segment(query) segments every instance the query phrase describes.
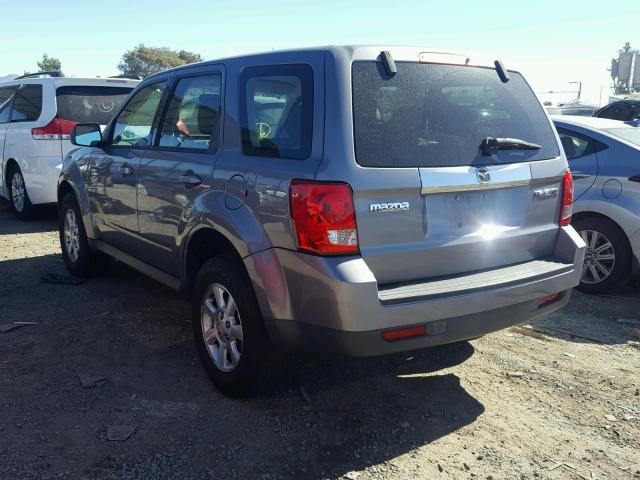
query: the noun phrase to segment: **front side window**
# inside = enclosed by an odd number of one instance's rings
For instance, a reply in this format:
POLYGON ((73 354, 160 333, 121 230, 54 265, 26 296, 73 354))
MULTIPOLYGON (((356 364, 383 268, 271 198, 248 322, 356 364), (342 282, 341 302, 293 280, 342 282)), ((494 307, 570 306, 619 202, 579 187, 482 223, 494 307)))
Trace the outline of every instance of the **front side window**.
POLYGON ((309 65, 282 65, 246 68, 242 73, 240 91, 242 144, 244 153, 249 155, 299 159, 307 159, 311 153, 313 104, 313 71, 309 65))
POLYGON ((566 156, 569 161, 590 154, 595 153, 594 144, 588 137, 563 128, 558 128, 558 133, 566 156))
POLYGON ((150 146, 153 138, 154 131, 157 126, 155 124, 157 112, 164 94, 166 86, 164 82, 144 87, 133 96, 118 116, 114 126, 111 145, 127 147, 146 148, 150 146))
POLYGON ((160 135, 159 146, 180 149, 213 150, 217 149, 218 145, 220 119, 221 91, 221 74, 211 74, 200 76, 184 78, 178 81, 167 111, 160 135))
POLYGON ((12 111, 11 121, 17 122, 26 121, 34 121, 38 119, 42 110, 42 85, 24 85, 19 89, 14 101, 12 111))
POLYGON ((353 105, 356 161, 362 166, 379 167, 441 167, 514 163, 554 158, 560 155, 555 135, 546 115, 534 93, 519 73, 510 71, 510 82, 502 83, 494 68, 402 62, 396 62, 397 74, 391 77, 385 74, 378 62, 355 62, 352 67, 353 105), (534 150, 500 150, 489 156, 482 155, 480 146, 487 137, 516 139, 541 146, 534 150))
POLYGON ((11 117, 11 100, 14 93, 17 87, 13 86, 7 87, 0 88, 0 123, 6 123, 10 121, 11 117))

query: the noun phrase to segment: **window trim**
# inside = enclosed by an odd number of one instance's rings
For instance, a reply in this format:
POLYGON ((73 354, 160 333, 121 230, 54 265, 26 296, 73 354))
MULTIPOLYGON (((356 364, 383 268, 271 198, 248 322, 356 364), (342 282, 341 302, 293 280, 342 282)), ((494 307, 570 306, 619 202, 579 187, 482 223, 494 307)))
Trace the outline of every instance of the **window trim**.
POLYGON ((242 155, 250 157, 262 157, 276 159, 304 161, 309 159, 313 155, 314 139, 315 89, 315 73, 312 64, 300 62, 296 63, 260 65, 246 66, 239 71, 238 94, 240 140, 242 155), (252 146, 249 129, 242 125, 248 125, 247 87, 248 80, 255 77, 276 76, 297 76, 301 81, 301 85, 303 93, 303 102, 306 96, 310 105, 309 118, 308 139, 302 138, 306 143, 301 152, 304 156, 295 156, 278 154, 274 155, 272 150, 252 146), (305 85, 309 90, 305 96, 305 85))
POLYGON ((44 89, 42 83, 24 83, 19 85, 17 90, 14 93, 11 104, 11 112, 10 119, 8 123, 18 123, 37 122, 43 114, 44 106, 44 89), (20 92, 25 88, 35 86, 40 88, 40 111, 38 115, 35 119, 27 119, 13 120, 13 114, 15 101, 20 92))
POLYGON ((9 113, 8 120, 5 122, 0 122, 0 125, 12 123, 11 116, 12 118, 13 108, 13 104, 16 94, 20 87, 20 84, 16 84, 14 85, 9 85, 1 87, 2 88, 13 88, 13 91, 10 97, 10 101, 8 106, 7 109, 9 113))
POLYGON ((176 74, 169 79, 168 88, 169 94, 164 103, 160 117, 159 126, 152 144, 149 148, 154 151, 179 152, 188 153, 213 154, 221 150, 223 143, 224 106, 225 76, 224 68, 216 67, 212 69, 184 74, 176 74), (218 127, 218 145, 214 150, 210 144, 208 149, 187 148, 164 146, 159 145, 161 134, 172 98, 179 82, 185 78, 199 77, 219 74, 221 79, 220 86, 220 119, 218 127))
POLYGON ((153 139, 149 146, 141 147, 143 146, 125 145, 115 145, 112 143, 116 124, 119 117, 136 95, 146 88, 165 83, 165 89, 161 97, 158 107, 162 106, 162 108, 157 108, 152 122, 151 129, 153 130, 154 125, 158 125, 157 121, 159 120, 159 112, 162 112, 167 99, 167 93, 170 88, 170 78, 165 78, 158 80, 158 81, 139 86, 130 93, 126 100, 111 121, 108 130, 107 137, 103 142, 102 148, 124 150, 124 149, 139 150, 150 150, 155 142, 155 138, 157 134, 157 129, 153 135, 153 139))

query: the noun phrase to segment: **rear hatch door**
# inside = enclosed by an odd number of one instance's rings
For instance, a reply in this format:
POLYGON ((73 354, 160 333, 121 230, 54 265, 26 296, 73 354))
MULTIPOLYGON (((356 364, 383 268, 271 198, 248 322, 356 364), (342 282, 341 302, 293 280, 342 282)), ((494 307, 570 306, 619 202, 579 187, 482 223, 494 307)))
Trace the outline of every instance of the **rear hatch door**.
POLYGON ((381 285, 457 275, 552 256, 558 229, 561 181, 567 161, 561 156, 556 136, 540 103, 519 72, 510 72, 510 81, 502 82, 494 68, 396 61, 397 73, 391 76, 386 74, 380 63, 363 61, 352 65, 355 154, 359 168, 349 181, 353 189, 361 254, 381 285), (496 148, 480 148, 486 137, 518 140, 487 144, 496 148), (526 146, 517 149, 519 141, 526 146))

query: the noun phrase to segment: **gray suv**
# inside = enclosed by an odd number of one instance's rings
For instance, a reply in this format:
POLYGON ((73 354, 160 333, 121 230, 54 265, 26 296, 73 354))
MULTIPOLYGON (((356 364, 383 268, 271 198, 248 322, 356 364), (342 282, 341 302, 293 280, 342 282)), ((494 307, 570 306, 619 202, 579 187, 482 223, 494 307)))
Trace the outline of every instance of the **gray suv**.
POLYGON ((301 350, 355 356, 372 356, 461 341, 537 317, 565 305, 580 276, 585 244, 571 226, 572 180, 557 135, 536 96, 519 73, 505 69, 501 62, 480 64, 467 57, 412 48, 330 47, 257 54, 184 66, 149 77, 135 89, 104 131, 94 124, 77 125, 71 140, 80 147, 66 157, 59 182, 60 236, 65 263, 74 275, 87 276, 111 256, 181 292, 193 301, 193 330, 199 354, 212 381, 229 396, 251 396, 283 374, 290 352, 301 350))

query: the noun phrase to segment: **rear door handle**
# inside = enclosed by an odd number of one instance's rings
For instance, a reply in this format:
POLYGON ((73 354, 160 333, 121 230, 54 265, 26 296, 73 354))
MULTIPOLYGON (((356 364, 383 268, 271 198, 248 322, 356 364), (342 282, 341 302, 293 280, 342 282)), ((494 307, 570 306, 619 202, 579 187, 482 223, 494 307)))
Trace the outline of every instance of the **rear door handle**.
POLYGON ((123 164, 119 169, 119 173, 124 176, 128 176, 133 174, 134 173, 134 169, 128 165, 127 164, 123 164))
POLYGON ((201 184, 202 180, 199 176, 192 173, 188 173, 181 176, 180 177, 180 182, 181 182, 188 186, 196 186, 201 184))

